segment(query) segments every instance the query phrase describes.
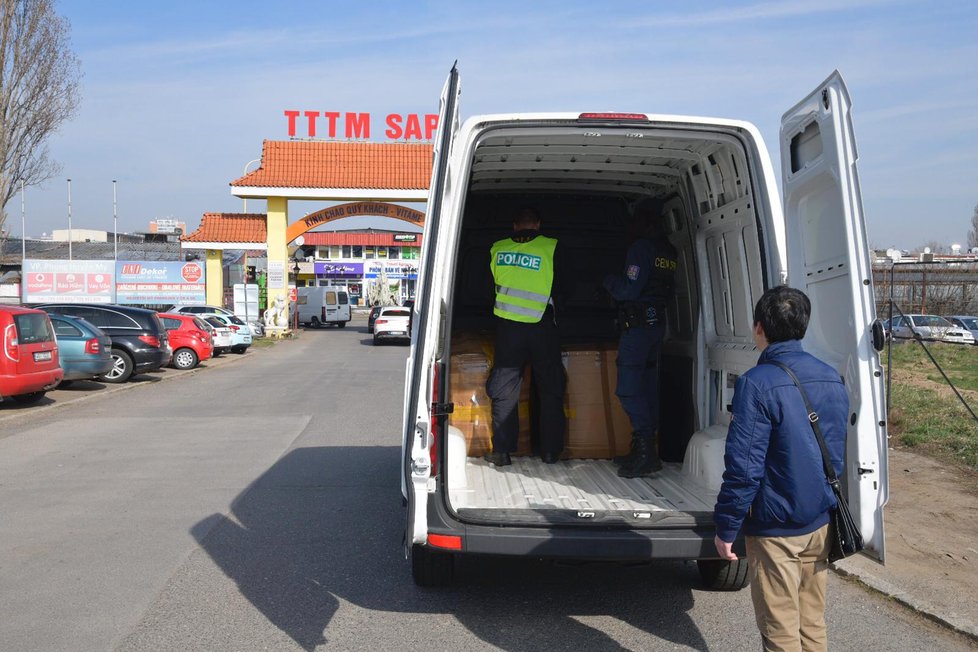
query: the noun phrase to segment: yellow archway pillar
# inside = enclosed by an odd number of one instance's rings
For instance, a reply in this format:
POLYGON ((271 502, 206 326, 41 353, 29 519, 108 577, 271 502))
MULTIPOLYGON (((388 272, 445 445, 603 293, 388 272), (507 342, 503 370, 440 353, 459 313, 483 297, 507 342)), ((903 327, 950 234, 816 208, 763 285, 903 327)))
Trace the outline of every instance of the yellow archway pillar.
POLYGON ((286 308, 285 316, 289 314, 288 274, 289 274, 287 241, 286 234, 288 226, 288 199, 281 197, 267 197, 267 306, 272 306, 276 298, 280 297, 286 308))
POLYGON ((214 250, 206 249, 205 268, 206 301, 208 305, 223 307, 224 292, 223 275, 223 252, 220 250, 214 250))

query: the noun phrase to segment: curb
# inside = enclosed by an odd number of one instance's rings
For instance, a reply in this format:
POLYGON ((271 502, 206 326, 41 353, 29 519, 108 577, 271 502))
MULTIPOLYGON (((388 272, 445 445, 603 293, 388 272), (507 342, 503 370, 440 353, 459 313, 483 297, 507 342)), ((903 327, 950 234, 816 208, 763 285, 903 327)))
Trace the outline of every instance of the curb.
POLYGON ((916 598, 892 584, 869 573, 863 571, 851 570, 835 564, 830 564, 830 568, 843 577, 855 580, 884 595, 924 617, 968 638, 973 641, 978 642, 978 627, 968 619, 960 617, 953 613, 942 613, 935 605, 916 598))

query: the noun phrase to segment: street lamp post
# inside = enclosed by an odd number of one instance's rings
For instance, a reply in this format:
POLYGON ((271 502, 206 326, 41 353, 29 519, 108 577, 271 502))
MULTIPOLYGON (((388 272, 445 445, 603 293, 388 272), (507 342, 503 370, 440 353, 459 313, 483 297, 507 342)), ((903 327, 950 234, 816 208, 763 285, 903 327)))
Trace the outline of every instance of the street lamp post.
MULTIPOLYGON (((253 159, 248 162, 244 167, 242 174, 242 176, 245 176, 249 167, 254 163, 259 163, 262 159, 253 159)), ((243 212, 247 214, 247 199, 246 196, 243 200, 243 212)))

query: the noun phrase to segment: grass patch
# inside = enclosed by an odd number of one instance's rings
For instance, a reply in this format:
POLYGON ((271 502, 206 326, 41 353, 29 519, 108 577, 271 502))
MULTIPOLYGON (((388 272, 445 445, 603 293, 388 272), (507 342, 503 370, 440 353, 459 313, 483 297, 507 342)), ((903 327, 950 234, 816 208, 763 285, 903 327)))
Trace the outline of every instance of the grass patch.
MULTIPOLYGON (((964 465, 972 469, 978 469, 978 424, 956 397, 921 347, 915 343, 893 347, 893 378, 889 432, 895 442, 941 460, 964 465)), ((938 344, 929 344, 928 348, 972 408, 978 414, 978 347, 938 344)))
POLYGON ((274 346, 280 340, 272 338, 266 337, 262 337, 260 338, 253 338, 252 343, 252 348, 266 348, 274 346))

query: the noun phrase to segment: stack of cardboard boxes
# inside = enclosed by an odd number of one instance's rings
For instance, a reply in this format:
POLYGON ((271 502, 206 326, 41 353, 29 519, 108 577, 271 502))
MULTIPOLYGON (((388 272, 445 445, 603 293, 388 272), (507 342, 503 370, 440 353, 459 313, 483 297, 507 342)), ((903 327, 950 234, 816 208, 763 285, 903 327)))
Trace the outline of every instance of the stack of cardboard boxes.
MULTIPOLYGON (((570 347, 561 354, 568 378, 565 406, 568 427, 563 459, 606 459, 629 452, 632 427, 615 394, 617 373, 615 364, 617 353, 614 343, 570 347)), ((490 337, 464 334, 453 337, 450 371, 450 400, 455 406, 449 423, 462 431, 467 441, 467 457, 478 457, 491 450, 491 409, 485 386, 492 363, 492 347, 490 337)), ((519 401, 520 431, 517 455, 531 454, 531 384, 530 369, 526 368, 519 401)))

